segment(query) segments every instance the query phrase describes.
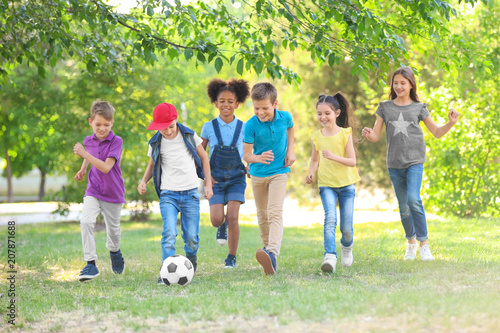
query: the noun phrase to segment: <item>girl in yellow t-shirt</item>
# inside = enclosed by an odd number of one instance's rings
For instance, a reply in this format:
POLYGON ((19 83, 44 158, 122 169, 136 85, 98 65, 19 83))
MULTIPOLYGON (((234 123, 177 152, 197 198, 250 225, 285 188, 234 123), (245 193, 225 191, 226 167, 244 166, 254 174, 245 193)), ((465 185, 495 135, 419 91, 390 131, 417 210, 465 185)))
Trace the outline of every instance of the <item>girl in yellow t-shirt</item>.
POLYGON ((334 272, 337 261, 335 238, 335 233, 337 222, 336 206, 338 199, 340 215, 340 229, 342 236, 340 241, 342 250, 341 261, 342 265, 346 267, 351 266, 353 262, 352 248, 353 244, 353 217, 355 190, 354 184, 360 180, 356 165, 356 159, 351 127, 349 121, 352 117, 348 101, 341 93, 337 93, 333 96, 327 95, 320 95, 316 105, 317 118, 323 128, 313 133, 311 137, 312 143, 312 151, 308 174, 306 178, 307 185, 313 183, 316 170, 318 170, 318 185, 323 206, 325 211, 324 230, 324 258, 321 268, 323 272, 334 272))

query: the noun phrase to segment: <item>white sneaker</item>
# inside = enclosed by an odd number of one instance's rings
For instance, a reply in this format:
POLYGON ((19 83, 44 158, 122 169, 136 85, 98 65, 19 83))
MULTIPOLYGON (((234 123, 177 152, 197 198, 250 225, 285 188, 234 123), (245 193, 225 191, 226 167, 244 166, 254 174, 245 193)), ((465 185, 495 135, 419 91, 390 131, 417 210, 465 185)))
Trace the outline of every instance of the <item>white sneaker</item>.
POLYGON ((336 267, 337 259, 336 255, 330 253, 326 253, 324 257, 324 260, 321 266, 321 270, 324 272, 334 272, 336 267))
POLYGON ((420 247, 420 252, 421 260, 424 261, 430 261, 434 260, 430 250, 429 245, 428 246, 427 244, 420 247))
POLYGON ((404 258, 404 260, 412 260, 416 259, 416 253, 418 248, 418 244, 414 243, 416 244, 407 244, 406 252, 404 258))
POLYGON ((346 247, 341 244, 341 251, 342 253, 341 258, 341 262, 344 267, 347 267, 351 266, 353 262, 352 245, 350 247, 346 247))

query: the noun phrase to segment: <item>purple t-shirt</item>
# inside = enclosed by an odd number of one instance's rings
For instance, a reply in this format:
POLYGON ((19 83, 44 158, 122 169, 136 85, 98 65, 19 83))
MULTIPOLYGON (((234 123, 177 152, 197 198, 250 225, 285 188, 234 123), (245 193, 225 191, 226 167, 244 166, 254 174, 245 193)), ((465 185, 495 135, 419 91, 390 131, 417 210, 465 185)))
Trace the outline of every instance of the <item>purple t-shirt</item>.
POLYGON ((123 140, 111 131, 107 137, 101 141, 94 135, 85 137, 84 142, 86 149, 91 155, 105 162, 107 158, 115 158, 116 162, 106 175, 94 166, 92 166, 88 174, 88 183, 85 196, 91 196, 103 201, 111 203, 125 203, 124 196, 125 189, 120 167, 120 162, 122 151, 122 146, 123 140))

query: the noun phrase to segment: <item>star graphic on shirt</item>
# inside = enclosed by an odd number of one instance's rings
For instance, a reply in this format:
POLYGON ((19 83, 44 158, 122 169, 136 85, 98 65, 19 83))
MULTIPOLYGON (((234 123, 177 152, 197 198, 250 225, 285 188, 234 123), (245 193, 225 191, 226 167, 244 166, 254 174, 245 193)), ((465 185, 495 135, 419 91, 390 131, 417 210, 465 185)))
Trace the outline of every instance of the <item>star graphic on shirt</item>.
POLYGON ((402 133, 408 137, 407 127, 410 125, 411 125, 412 122, 404 120, 403 115, 401 112, 397 121, 389 121, 389 123, 395 127, 394 133, 393 136, 395 136, 399 133, 402 133))

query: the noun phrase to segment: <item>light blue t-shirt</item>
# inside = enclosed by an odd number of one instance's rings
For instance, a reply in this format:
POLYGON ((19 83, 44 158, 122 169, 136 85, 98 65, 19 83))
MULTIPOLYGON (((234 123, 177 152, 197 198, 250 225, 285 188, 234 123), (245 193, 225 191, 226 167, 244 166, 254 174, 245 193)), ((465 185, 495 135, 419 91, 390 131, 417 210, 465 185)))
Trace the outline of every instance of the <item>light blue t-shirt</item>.
MULTIPOLYGON (((231 123, 227 124, 219 116, 215 119, 217 119, 221 133, 221 135, 224 145, 228 146, 232 144, 234 134, 237 124, 238 119, 235 117, 231 123)), ((210 148, 210 155, 214 148, 214 146, 218 144, 218 141, 214 131, 212 121, 208 121, 203 125, 201 133, 201 137, 208 140, 208 144, 210 148)), ((236 146, 241 159, 243 159, 243 141, 245 124, 243 123, 239 137, 236 146)))
POLYGON ((262 122, 254 115, 245 125, 245 129, 244 142, 248 144, 253 144, 253 154, 259 155, 266 151, 272 150, 274 154, 274 160, 268 165, 261 163, 250 163, 250 175, 258 177, 267 177, 277 174, 281 174, 290 172, 289 167, 284 168, 285 159, 287 151, 287 130, 293 127, 293 122, 291 114, 286 111, 279 111, 275 109, 275 116, 272 122, 268 121, 262 122))

